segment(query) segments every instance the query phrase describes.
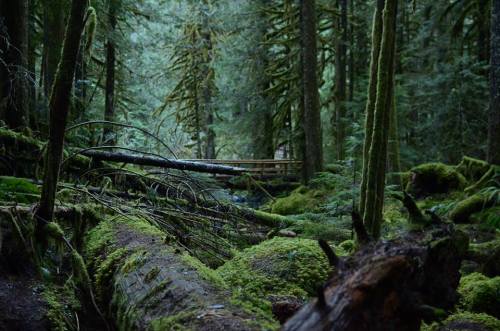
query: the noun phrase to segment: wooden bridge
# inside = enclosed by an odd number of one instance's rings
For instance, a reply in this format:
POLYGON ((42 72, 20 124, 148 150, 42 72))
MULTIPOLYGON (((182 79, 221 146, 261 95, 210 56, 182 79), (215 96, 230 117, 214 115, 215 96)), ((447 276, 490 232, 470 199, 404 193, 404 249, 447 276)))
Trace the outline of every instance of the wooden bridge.
POLYGON ((302 161, 292 160, 267 159, 255 160, 230 160, 208 159, 198 159, 182 160, 165 158, 160 156, 152 155, 140 155, 122 152, 106 151, 94 149, 84 149, 79 153, 98 161, 118 162, 145 166, 165 168, 199 172, 214 174, 218 178, 224 178, 246 174, 250 174, 253 178, 264 180, 279 178, 290 179, 297 179, 300 174, 302 166, 302 161))
MULTIPOLYGON (((281 160, 277 159, 244 160, 230 160, 208 159, 193 159, 184 161, 227 166, 241 169, 242 173, 247 173, 256 179, 266 180, 279 178, 290 179, 295 179, 299 178, 302 167, 302 161, 286 159, 281 160)), ((217 178, 223 178, 228 177, 228 175, 222 174, 217 174, 217 178)))

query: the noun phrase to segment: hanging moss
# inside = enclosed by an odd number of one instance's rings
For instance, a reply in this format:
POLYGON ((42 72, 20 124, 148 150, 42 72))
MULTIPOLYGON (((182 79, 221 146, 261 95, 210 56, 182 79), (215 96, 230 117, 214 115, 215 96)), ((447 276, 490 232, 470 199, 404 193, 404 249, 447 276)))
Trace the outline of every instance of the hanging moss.
POLYGON ((461 296, 461 305, 465 310, 480 313, 486 313, 498 318, 500 317, 500 276, 492 278, 490 278, 479 273, 473 273, 462 278, 458 287, 458 291, 461 296))
POLYGON ((438 193, 447 193, 456 190, 463 189, 466 185, 466 178, 461 174, 452 166, 446 165, 442 163, 428 163, 417 166, 411 169, 411 179, 406 188, 408 192, 417 197, 423 197, 438 193))

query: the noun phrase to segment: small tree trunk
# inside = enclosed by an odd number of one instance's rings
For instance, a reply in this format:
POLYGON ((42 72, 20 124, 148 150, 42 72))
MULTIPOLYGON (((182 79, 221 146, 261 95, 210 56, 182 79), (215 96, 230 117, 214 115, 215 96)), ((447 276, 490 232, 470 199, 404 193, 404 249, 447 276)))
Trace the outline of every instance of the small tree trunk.
POLYGON ((323 167, 321 119, 317 75, 317 40, 316 9, 315 0, 301 0, 302 30, 301 36, 302 44, 301 50, 303 62, 302 67, 304 106, 304 121, 305 147, 303 169, 303 179, 306 183, 313 177, 315 173, 321 171, 323 167))
POLYGON ((52 220, 56 190, 58 181, 59 173, 63 150, 66 122, 68 114, 72 89, 81 37, 84 27, 84 18, 86 11, 88 0, 72 0, 71 12, 66 31, 61 59, 52 90, 49 106, 50 112, 49 132, 50 132, 44 167, 44 178, 40 203, 35 213, 35 234, 37 239, 43 244, 45 240, 43 234, 44 222, 52 220))
POLYGON ((380 227, 382 220, 382 213, 385 183, 385 177, 387 157, 387 150, 389 133, 390 113, 393 100, 394 70, 395 34, 395 22, 397 11, 397 0, 386 0, 383 15, 382 39, 381 39, 377 81, 377 91, 374 112, 372 135, 371 143, 368 155, 368 167, 365 200, 365 205, 363 219, 369 232, 374 238, 378 238, 380 234, 380 227))
POLYGON ((384 6, 385 0, 377 0, 377 4, 373 19, 372 36, 372 46, 370 66, 370 77, 368 91, 368 97, 365 112, 365 133, 363 153, 363 162, 362 177, 360 193, 360 214, 364 216, 364 211, 366 199, 366 191, 368 175, 368 156, 372 140, 375 104, 377 95, 377 88, 378 66, 380 51, 380 45, 382 33, 382 13, 384 6))
POLYGON ((4 120, 10 129, 19 129, 27 125, 28 121, 29 97, 27 73, 28 67, 28 18, 29 13, 27 0, 2 0, 0 3, 0 28, 2 23, 5 25, 4 29, 0 29, 0 53, 2 56, 0 60, 0 118, 4 120))
MULTIPOLYGON (((116 12, 118 3, 118 0, 109 0, 109 10, 108 14, 109 24, 108 38, 106 46, 107 50, 106 61, 106 85, 105 110, 104 119, 107 121, 114 122, 115 104, 115 69, 116 61, 115 36, 115 32, 117 21, 116 12)), ((115 135, 111 125, 103 129, 103 138, 102 140, 105 145, 115 145, 116 141, 115 135)))
POLYGON ((341 13, 340 18, 337 18, 337 29, 341 32, 341 36, 337 38, 336 43, 335 86, 334 94, 335 96, 335 103, 336 147, 337 160, 343 160, 345 156, 344 144, 346 127, 345 126, 346 118, 345 120, 346 111, 345 104, 347 95, 346 94, 346 80, 347 76, 346 72, 347 54, 346 46, 348 41, 347 28, 347 0, 338 0, 337 3, 341 13))
POLYGON ((500 0, 493 0, 492 4, 491 27, 491 35, 490 76, 490 98, 489 121, 488 146, 488 162, 495 164, 500 165, 500 0))
POLYGON ((43 0, 44 12, 44 32, 43 30, 44 46, 43 71, 44 75, 44 93, 46 98, 50 98, 51 91, 60 59, 62 46, 64 38, 64 27, 66 4, 65 6, 66 0, 43 0))

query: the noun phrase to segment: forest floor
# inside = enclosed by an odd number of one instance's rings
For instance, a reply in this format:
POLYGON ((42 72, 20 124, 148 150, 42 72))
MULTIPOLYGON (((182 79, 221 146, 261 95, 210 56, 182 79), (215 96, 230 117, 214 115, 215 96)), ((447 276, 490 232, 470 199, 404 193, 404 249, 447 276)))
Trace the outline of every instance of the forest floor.
MULTIPOLYGON (((326 300, 333 300, 342 286, 333 284, 332 271, 349 277, 360 261, 379 262, 368 254, 378 249, 382 252, 429 252, 418 257, 423 261, 435 253, 433 240, 459 237, 454 232, 467 234, 470 243, 463 256, 458 252, 468 244, 458 239, 444 251, 452 258, 463 260, 459 271, 449 260, 449 273, 436 276, 445 279, 460 271, 462 281, 445 285, 447 304, 440 309, 438 303, 430 317, 418 317, 415 326, 424 318, 424 330, 500 330, 500 205, 499 168, 467 157, 458 166, 436 163, 422 164, 399 176, 401 183, 387 187, 381 246, 363 246, 354 241, 352 207, 359 193, 352 167, 342 163, 330 165, 307 186, 293 186, 292 191, 278 192, 257 210, 235 205, 234 201, 243 196, 253 204, 268 195, 255 187, 240 191, 214 190, 217 184, 202 176, 185 177, 181 172, 165 176, 151 175, 144 169, 103 164, 90 176, 83 178, 95 167, 89 159, 80 157, 66 163, 56 209, 57 226, 50 222, 49 245, 43 259, 41 273, 34 272, 31 213, 40 193, 39 183, 35 181, 37 162, 32 159, 42 147, 35 139, 8 132, 0 132, 0 142, 10 160, 1 166, 0 191, 0 330, 105 330, 98 308, 109 324, 119 329, 164 330, 176 329, 215 330, 222 325, 231 330, 274 330, 300 310, 315 309, 306 302, 321 300, 320 285, 327 283, 326 300), (401 188, 413 196, 417 211, 409 209, 401 188), (403 238, 418 238, 422 246, 408 247, 403 238), (60 240, 62 236, 71 242, 76 250, 68 251, 60 240), (83 257, 83 267, 74 262, 76 257, 83 257), (320 247, 318 240, 325 240, 330 248, 320 247), (208 191, 213 192, 209 198, 199 192, 208 191), (188 187, 182 187, 184 181, 189 181, 188 187)), ((416 287, 425 302, 426 291, 421 284, 416 287)), ((420 268, 421 277, 429 277, 420 268)))

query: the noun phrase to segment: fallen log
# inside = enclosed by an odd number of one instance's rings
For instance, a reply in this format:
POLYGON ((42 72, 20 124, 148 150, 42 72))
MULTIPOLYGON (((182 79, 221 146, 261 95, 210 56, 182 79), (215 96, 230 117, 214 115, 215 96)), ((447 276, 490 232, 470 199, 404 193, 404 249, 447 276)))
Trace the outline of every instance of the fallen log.
POLYGON ((214 272, 203 265, 199 261, 166 242, 165 235, 152 226, 138 220, 115 219, 101 223, 87 235, 85 245, 85 258, 94 277, 94 284, 98 300, 118 330, 260 330, 261 321, 247 313, 241 308, 230 303, 230 293, 214 272))
POLYGON ((411 232, 407 237, 392 241, 366 244, 357 254, 337 264, 336 273, 318 293, 318 298, 305 306, 285 324, 283 330, 288 331, 309 330, 333 330, 337 331, 352 330, 368 330, 377 331, 387 330, 418 331, 422 320, 431 320, 443 314, 445 310, 452 308, 457 299, 456 289, 460 278, 459 270, 462 258, 467 251, 468 239, 464 233, 455 230, 448 225, 442 225, 430 232, 411 232))
POLYGON ((120 152, 115 152, 96 150, 82 150, 80 154, 94 159, 100 161, 118 162, 138 165, 159 167, 164 168, 215 174, 240 175, 248 170, 247 169, 221 165, 197 162, 180 160, 169 159, 151 155, 137 155, 120 152))

